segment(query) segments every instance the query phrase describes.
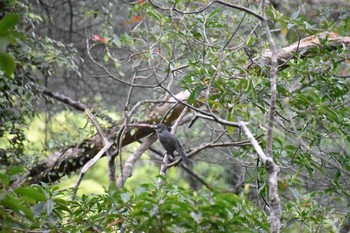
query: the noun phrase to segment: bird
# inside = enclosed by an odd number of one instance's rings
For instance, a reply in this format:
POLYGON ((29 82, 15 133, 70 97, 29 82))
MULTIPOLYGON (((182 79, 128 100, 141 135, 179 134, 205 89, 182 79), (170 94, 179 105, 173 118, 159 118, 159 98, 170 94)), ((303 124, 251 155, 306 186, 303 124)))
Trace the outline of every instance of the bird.
POLYGON ((157 124, 155 128, 157 132, 159 140, 162 145, 168 154, 175 158, 174 155, 174 151, 177 151, 178 153, 186 164, 186 165, 190 165, 191 163, 189 159, 186 155, 180 143, 176 137, 170 133, 167 126, 163 124, 157 124))

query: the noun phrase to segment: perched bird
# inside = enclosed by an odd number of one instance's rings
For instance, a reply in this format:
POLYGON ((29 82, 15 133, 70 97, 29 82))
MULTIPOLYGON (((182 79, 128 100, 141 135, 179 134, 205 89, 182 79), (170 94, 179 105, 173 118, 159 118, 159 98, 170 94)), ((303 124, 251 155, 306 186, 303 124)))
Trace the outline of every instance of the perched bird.
POLYGON ((177 151, 178 153, 181 157, 184 162, 188 165, 191 163, 189 159, 186 155, 181 145, 175 136, 171 134, 168 130, 167 126, 163 124, 158 124, 155 128, 158 134, 158 137, 160 142, 169 155, 171 155, 174 159, 174 151, 177 151))

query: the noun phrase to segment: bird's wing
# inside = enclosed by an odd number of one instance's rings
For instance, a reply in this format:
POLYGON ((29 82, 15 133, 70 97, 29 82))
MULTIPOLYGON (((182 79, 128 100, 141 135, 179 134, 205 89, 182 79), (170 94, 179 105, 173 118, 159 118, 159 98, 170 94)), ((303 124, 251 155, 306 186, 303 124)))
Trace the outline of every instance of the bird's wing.
POLYGON ((176 148, 176 150, 179 154, 183 160, 187 165, 190 165, 191 161, 189 159, 186 155, 181 145, 178 140, 175 141, 177 141, 176 146, 175 150, 176 148))
POLYGON ((159 135, 159 139, 164 148, 167 152, 169 154, 174 157, 174 151, 176 148, 176 141, 174 141, 174 136, 169 133, 163 131, 161 135, 159 135))

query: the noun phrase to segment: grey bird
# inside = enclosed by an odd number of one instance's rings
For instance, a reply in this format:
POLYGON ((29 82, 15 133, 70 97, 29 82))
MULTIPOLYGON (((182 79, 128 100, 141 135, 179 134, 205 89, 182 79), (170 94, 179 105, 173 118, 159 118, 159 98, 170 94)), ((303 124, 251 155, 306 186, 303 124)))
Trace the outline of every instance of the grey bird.
POLYGON ((178 153, 181 157, 184 162, 188 165, 191 163, 189 159, 186 155, 180 143, 176 137, 169 132, 167 126, 163 124, 158 124, 155 128, 158 134, 158 137, 160 142, 169 155, 171 155, 174 159, 174 151, 177 151, 178 153))

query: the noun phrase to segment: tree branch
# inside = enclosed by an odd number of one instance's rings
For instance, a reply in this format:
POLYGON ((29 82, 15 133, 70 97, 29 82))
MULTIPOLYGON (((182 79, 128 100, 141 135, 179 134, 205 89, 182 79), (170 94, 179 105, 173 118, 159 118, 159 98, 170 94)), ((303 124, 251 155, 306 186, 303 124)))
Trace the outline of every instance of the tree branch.
MULTIPOLYGON (((54 182, 66 175, 75 172, 96 155, 97 155, 104 146, 100 136, 97 134, 92 137, 81 142, 70 146, 54 153, 51 156, 30 168, 29 171, 23 174, 11 184, 12 187, 16 187, 26 183, 30 184, 44 182, 54 182)), ((169 124, 178 118, 184 107, 183 105, 177 103, 174 98, 170 98, 165 101, 149 101, 150 102, 158 103, 154 108, 146 113, 147 119, 143 121, 138 122, 140 126, 147 125, 152 125, 159 122, 164 114, 168 111, 169 108, 174 108, 165 120, 165 124, 169 124)), ((120 146, 125 146, 140 139, 145 137, 154 132, 151 127, 141 127, 134 124, 135 128, 128 127, 126 130, 120 146)), ((105 130, 106 137, 113 141, 116 141, 116 133, 120 129, 120 125, 115 125, 105 130)), ((186 100, 190 94, 188 91, 183 91, 175 95, 175 99, 186 100)), ((134 111, 143 104, 148 103, 148 101, 141 101, 141 103, 137 103, 130 112, 134 111)))
POLYGON ((154 134, 149 137, 146 138, 132 155, 128 157, 128 158, 125 162, 124 166, 122 170, 123 174, 120 174, 116 182, 118 188, 120 188, 124 187, 126 181, 130 176, 131 178, 133 167, 136 162, 141 156, 157 139, 157 138, 156 134, 154 134))
MULTIPOLYGON (((266 154, 268 158, 264 162, 265 166, 268 173, 269 193, 270 207, 270 221, 271 223, 270 228, 272 233, 276 233, 280 232, 281 222, 281 205, 279 196, 278 191, 278 179, 279 167, 274 163, 273 158, 273 132, 275 115, 276 101, 277 97, 276 78, 277 68, 278 64, 277 59, 277 48, 274 40, 271 34, 270 29, 268 25, 267 18, 261 22, 265 28, 266 35, 270 45, 271 53, 270 78, 270 105, 267 126, 266 154)), ((265 1, 263 0, 261 6, 264 17, 265 15, 265 1)), ((245 133, 248 130, 244 123, 245 133)), ((300 44, 298 43, 297 50, 300 44)))
MULTIPOLYGON (((311 49, 320 45, 322 40, 328 39, 329 44, 329 48, 333 50, 340 46, 350 47, 350 37, 342 37, 335 33, 326 31, 318 34, 307 37, 279 50, 277 54, 277 61, 279 66, 278 69, 281 70, 289 66, 285 62, 290 59, 294 57, 297 52, 302 58, 307 57, 310 53, 311 49)), ((272 61, 272 50, 270 50, 265 52, 262 56, 254 59, 254 62, 259 62, 259 61, 263 64, 267 65, 271 65, 272 61)))
POLYGON ((239 123, 241 128, 246 135, 248 139, 251 143, 257 153, 264 164, 268 174, 269 193, 270 203, 270 212, 271 232, 276 233, 280 231, 280 223, 281 207, 280 200, 278 192, 278 174, 280 170, 278 166, 273 161, 272 157, 266 155, 250 131, 247 127, 245 122, 241 121, 239 123))
POLYGON ((78 188, 84 176, 88 169, 96 163, 108 150, 112 145, 112 144, 108 139, 104 132, 103 132, 102 128, 98 122, 96 118, 88 108, 86 108, 85 111, 88 116, 97 129, 98 133, 102 139, 104 147, 103 145, 103 147, 91 160, 86 163, 80 172, 80 174, 78 179, 74 188, 73 196, 75 196, 78 188))

